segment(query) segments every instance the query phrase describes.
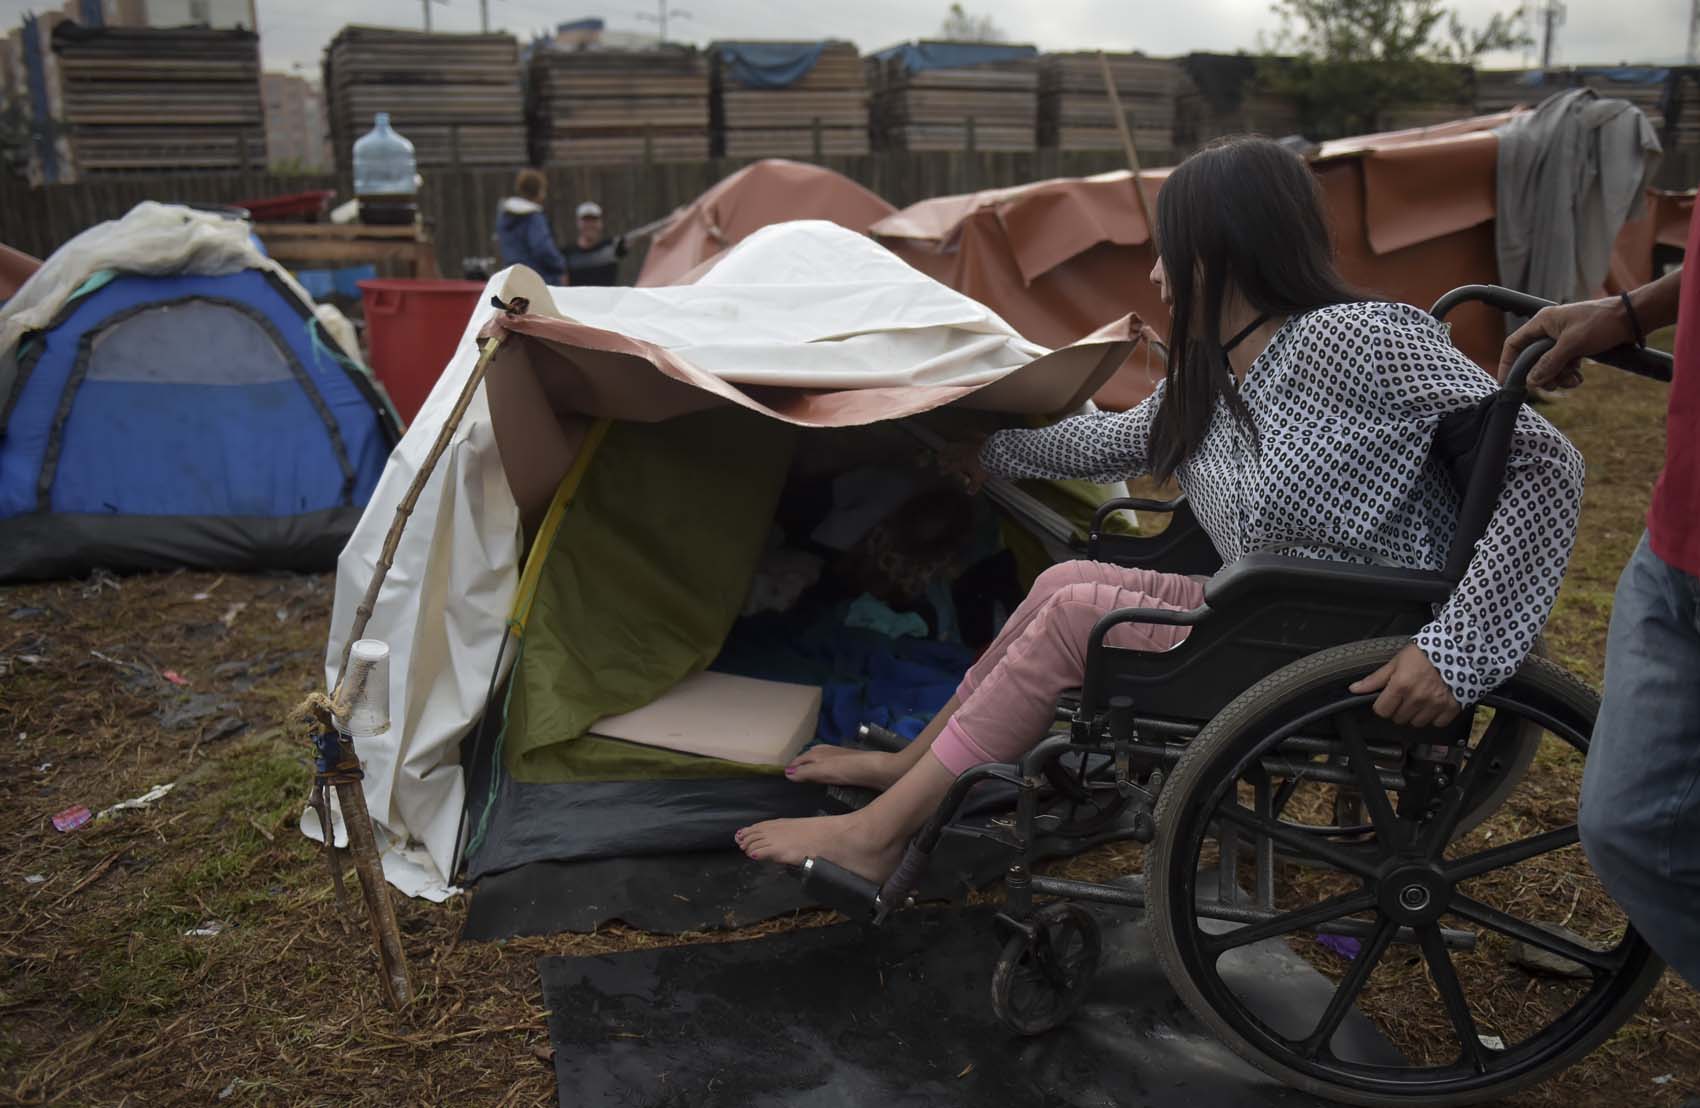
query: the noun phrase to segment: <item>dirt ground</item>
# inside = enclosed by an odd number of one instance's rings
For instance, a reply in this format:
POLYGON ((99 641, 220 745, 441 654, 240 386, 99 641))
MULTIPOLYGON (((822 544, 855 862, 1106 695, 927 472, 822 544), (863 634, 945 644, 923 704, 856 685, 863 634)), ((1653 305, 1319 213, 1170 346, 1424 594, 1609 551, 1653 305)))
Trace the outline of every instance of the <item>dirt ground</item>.
MULTIPOLYGON (((0 1104, 553 1104, 555 1089, 535 961, 542 953, 601 953, 667 942, 615 926, 591 934, 484 944, 458 942, 465 904, 396 900, 420 1001, 400 1016, 378 1004, 373 961, 364 933, 341 926, 324 866, 295 826, 309 782, 308 751, 281 735, 282 714, 320 681, 319 657, 330 613, 331 578, 179 573, 0 588, 0 1035, 0 1104), (162 784, 173 789, 146 807, 113 813, 68 832, 55 829, 53 815, 79 804, 97 813, 162 784)), ((1585 394, 1546 407, 1589 457, 1589 485, 1579 548, 1547 637, 1558 659, 1597 682, 1614 578, 1633 547, 1662 449, 1664 388, 1596 369, 1585 394)), ((1668 975, 1641 1014, 1583 1064, 1512 1103, 1531 1106, 1672 1105, 1700 1091, 1700 997, 1668 975)), ((1070 864, 1081 874, 1114 872, 1127 858, 1113 850, 1070 864)), ((1573 790, 1573 767, 1535 767, 1547 787, 1573 790)), ((753 931, 824 922, 817 913, 753 931)))

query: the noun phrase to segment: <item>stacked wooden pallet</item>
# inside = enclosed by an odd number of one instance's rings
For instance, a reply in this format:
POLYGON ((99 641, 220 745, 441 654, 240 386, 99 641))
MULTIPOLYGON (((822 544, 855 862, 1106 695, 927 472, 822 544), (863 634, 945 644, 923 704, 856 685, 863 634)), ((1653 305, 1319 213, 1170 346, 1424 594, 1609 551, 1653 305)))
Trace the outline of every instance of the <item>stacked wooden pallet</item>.
POLYGON ((1672 77, 1673 109, 1667 118, 1666 143, 1668 149, 1692 149, 1700 147, 1700 70, 1690 67, 1676 71, 1672 77))
MULTIPOLYGON (((818 61, 801 78, 784 87, 753 87, 740 80, 729 53, 743 43, 715 43, 709 47, 715 59, 712 71, 711 116, 716 153, 730 158, 808 157, 818 153, 829 155, 851 155, 868 153, 868 91, 860 57, 852 43, 821 42, 818 61)), ((773 43, 763 45, 803 47, 810 44, 773 43)))
POLYGON ((1636 76, 1644 76, 1649 79, 1619 79, 1608 72, 1595 70, 1577 73, 1577 83, 1584 87, 1593 88, 1600 97, 1626 100, 1642 111, 1656 131, 1662 134, 1666 132, 1667 111, 1672 105, 1670 86, 1674 77, 1669 71, 1658 69, 1640 71, 1636 76))
MULTIPOLYGON (((1096 52, 1046 54, 1040 61, 1039 94, 1039 136, 1040 146, 1087 150, 1122 149, 1120 133, 1106 89, 1100 57, 1096 52)), ((1158 166, 1170 160, 1175 146, 1176 108, 1183 73, 1175 61, 1125 53, 1108 55, 1109 68, 1142 161, 1158 166)))
POLYGON ((264 122, 257 35, 247 30, 214 30, 202 27, 171 28, 87 28, 63 22, 54 29, 52 48, 57 58, 62 121, 69 127, 71 152, 79 175, 148 170, 238 170, 265 166, 264 122))
POLYGON ((340 172, 350 171, 353 143, 372 128, 376 112, 389 112, 392 126, 412 143, 421 168, 457 164, 511 167, 527 160, 527 135, 516 40, 507 34, 438 34, 361 26, 346 26, 334 37, 323 55, 323 80, 334 152, 340 172))
POLYGON ((900 57, 868 63, 874 98, 871 119, 876 145, 883 149, 1023 151, 1036 148, 1038 68, 1031 59, 985 63, 949 68, 910 70, 900 57))
POLYGON ((670 47, 651 51, 560 50, 540 48, 532 56, 528 87, 532 161, 539 164, 624 162, 650 158, 656 160, 703 160, 709 156, 709 69, 706 57, 695 49, 670 47))
POLYGON ((1479 114, 1502 112, 1518 106, 1534 107, 1549 96, 1571 85, 1570 79, 1563 71, 1513 70, 1477 70, 1474 75, 1474 110, 1479 114))

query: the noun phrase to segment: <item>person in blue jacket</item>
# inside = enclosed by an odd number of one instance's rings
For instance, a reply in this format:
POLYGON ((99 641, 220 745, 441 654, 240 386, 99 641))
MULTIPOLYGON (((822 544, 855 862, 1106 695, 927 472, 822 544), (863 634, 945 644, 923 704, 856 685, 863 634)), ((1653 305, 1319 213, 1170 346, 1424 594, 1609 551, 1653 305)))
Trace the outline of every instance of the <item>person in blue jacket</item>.
POLYGON ((542 205, 546 194, 546 180, 542 172, 533 168, 525 168, 516 175, 515 195, 504 199, 498 212, 497 235, 503 265, 522 264, 534 269, 548 285, 564 285, 566 281, 566 263, 555 241, 546 212, 542 205))

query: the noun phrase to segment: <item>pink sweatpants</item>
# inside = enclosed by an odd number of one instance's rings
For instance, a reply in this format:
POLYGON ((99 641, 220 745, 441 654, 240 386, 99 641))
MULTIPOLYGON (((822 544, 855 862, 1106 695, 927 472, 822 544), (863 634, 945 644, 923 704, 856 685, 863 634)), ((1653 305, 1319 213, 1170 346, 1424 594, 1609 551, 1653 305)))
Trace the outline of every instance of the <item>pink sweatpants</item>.
MULTIPOLYGON (((961 705, 935 741, 930 751, 954 776, 979 763, 1016 761, 1043 737, 1053 719, 1057 696, 1083 680, 1091 628, 1108 611, 1128 607, 1191 609, 1203 602, 1203 586, 1189 577, 1086 561, 1069 561, 1047 569, 989 647, 964 678, 956 693, 961 705)), ((1131 623, 1116 627, 1108 634, 1109 645, 1151 652, 1169 650, 1185 638, 1189 628, 1131 623)))

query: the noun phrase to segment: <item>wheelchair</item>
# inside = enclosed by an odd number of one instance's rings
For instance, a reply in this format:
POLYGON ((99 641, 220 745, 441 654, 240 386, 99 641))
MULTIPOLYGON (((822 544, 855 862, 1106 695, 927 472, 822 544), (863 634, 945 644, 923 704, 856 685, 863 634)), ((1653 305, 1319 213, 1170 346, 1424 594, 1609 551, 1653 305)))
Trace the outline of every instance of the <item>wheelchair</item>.
MULTIPOLYGON (((1530 761, 1542 757, 1578 776, 1599 704, 1592 688, 1539 655, 1446 728, 1409 728, 1379 718, 1348 686, 1390 660, 1459 582, 1497 504, 1526 375, 1551 341, 1528 347, 1496 394, 1441 424, 1430 459, 1448 470, 1460 495, 1459 531, 1441 572, 1252 553, 1214 573, 1195 611, 1118 609, 1093 628, 1082 686, 1057 705, 1058 726, 1015 765, 981 765, 962 773, 882 887, 818 858, 804 862, 803 885, 821 902, 874 924, 906 905, 942 836, 961 833, 995 837, 1012 851, 998 924, 1008 936, 991 978, 994 1010, 1013 1032, 1035 1036, 1061 1025, 1083 1001, 1101 954, 1099 923, 1081 902, 1139 908, 1160 966, 1189 1009, 1238 1055, 1290 1087, 1358 1105, 1459 1105, 1507 1095, 1546 1079, 1595 1048, 1635 1012, 1662 972, 1662 963, 1623 917, 1594 919, 1592 939, 1567 929, 1585 891, 1550 856, 1579 848, 1573 789, 1524 795, 1530 761), (1283 944, 1329 978, 1332 995, 1303 1009, 1274 1009, 1233 964, 1253 944, 1283 944), (1144 876, 1103 885, 1033 872, 1058 841, 1143 843, 1144 876), (993 781, 1015 790, 1015 818, 1002 830, 967 830, 953 821, 970 792, 993 781), (1108 645, 1106 633, 1126 621, 1188 626, 1187 638, 1163 654, 1108 645), (1341 1027, 1373 999, 1402 1066, 1358 1051, 1341 1027)), ((1215 554, 1180 500, 1106 503, 1092 530, 1086 556, 1178 572, 1211 572, 1215 554), (1125 508, 1174 514, 1170 528, 1153 539, 1102 533, 1108 512, 1125 508)), ((1492 285, 1451 291, 1432 310, 1438 319, 1466 301, 1529 316, 1548 302, 1492 285)), ((1669 355, 1624 347, 1596 360, 1669 381, 1669 355)))

